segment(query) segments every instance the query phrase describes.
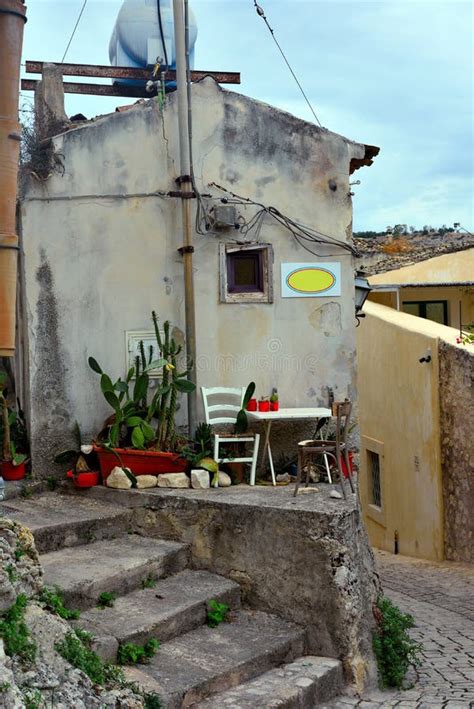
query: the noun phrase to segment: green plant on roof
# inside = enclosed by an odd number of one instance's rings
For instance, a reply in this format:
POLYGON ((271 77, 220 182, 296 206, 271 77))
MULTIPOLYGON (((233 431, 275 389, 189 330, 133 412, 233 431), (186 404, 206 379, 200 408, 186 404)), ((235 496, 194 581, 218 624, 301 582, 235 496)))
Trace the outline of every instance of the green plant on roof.
POLYGON ((207 613, 207 623, 209 627, 214 628, 226 620, 230 611, 230 607, 224 603, 220 603, 214 599, 209 601, 207 613))
POLYGON ((405 677, 410 665, 417 666, 420 662, 420 653, 422 649, 422 645, 411 638, 408 631, 415 626, 415 622, 411 614, 405 614, 387 598, 379 595, 374 611, 377 627, 373 635, 373 647, 376 658, 382 687, 395 687, 399 689, 403 688, 405 677))

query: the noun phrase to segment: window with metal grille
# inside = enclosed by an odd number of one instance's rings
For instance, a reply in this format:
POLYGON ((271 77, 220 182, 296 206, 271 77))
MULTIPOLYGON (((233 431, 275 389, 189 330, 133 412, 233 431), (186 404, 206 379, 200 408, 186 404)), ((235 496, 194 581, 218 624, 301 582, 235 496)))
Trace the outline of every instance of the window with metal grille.
POLYGON ((369 450, 367 451, 371 481, 371 490, 372 496, 371 503, 378 507, 382 507, 381 490, 380 457, 378 453, 369 450))

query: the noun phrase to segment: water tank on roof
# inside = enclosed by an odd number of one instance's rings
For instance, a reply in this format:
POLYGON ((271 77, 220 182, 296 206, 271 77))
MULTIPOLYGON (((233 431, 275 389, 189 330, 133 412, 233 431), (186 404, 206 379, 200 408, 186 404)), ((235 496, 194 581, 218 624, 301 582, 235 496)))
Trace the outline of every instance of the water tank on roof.
MULTIPOLYGON (((122 66, 138 68, 154 67, 158 59, 163 67, 168 62, 168 68, 175 69, 176 63, 173 11, 171 0, 124 0, 118 15, 110 41, 109 48, 109 57, 112 66, 122 66), (162 32, 160 30, 160 15, 162 32), (163 47, 162 34, 164 40, 163 47)), ((194 15, 190 8, 189 13, 189 29, 190 63, 194 67, 194 46, 197 35, 197 27, 194 15)), ((126 81, 135 84, 142 82, 126 81)))

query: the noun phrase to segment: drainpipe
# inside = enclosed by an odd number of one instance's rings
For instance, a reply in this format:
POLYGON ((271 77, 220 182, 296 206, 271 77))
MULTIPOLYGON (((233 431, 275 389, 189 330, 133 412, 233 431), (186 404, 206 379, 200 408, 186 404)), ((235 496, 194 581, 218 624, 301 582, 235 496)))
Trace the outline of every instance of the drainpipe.
POLYGON ((21 0, 0 0, 0 356, 13 357, 15 352, 15 319, 16 303, 18 239, 16 232, 16 213, 17 183, 20 145, 20 127, 18 119, 20 66, 24 25, 26 21, 26 8, 21 0))
MULTIPOLYGON (((194 251, 192 230, 191 211, 192 182, 191 173, 187 86, 185 31, 183 0, 173 0, 173 7, 175 42, 178 116, 180 162, 180 175, 177 179, 181 192, 183 244, 179 250, 183 257, 184 273, 185 305, 185 322, 186 350, 188 361, 192 359, 193 365, 189 378, 196 385, 196 343, 193 256, 194 251)), ((197 423, 197 390, 188 394, 188 419, 189 433, 193 436, 197 423)))

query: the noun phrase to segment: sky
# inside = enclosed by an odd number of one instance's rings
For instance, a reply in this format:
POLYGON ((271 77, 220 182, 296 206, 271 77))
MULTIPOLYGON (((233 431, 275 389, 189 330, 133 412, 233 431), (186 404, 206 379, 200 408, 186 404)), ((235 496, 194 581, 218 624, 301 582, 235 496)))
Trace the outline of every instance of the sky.
MULTIPOLYGON (((474 170, 473 120, 474 92, 474 4, 468 0, 258 0, 324 127, 360 142, 379 146, 381 150, 372 167, 358 170, 352 178, 362 183, 353 186, 354 230, 384 230, 386 226, 400 223, 417 226, 461 223, 468 231, 474 228, 473 182, 474 170)), ((240 87, 228 87, 314 122, 310 111, 261 18, 256 13, 252 0, 189 0, 198 24, 195 69, 241 71, 242 81, 240 87)), ((22 59, 60 62, 84 0, 29 0, 22 59)), ((65 60, 76 63, 108 64, 108 43, 122 0, 89 0, 65 60)), ((82 113, 89 117, 114 110, 117 105, 131 103, 130 99, 66 95, 66 113, 82 113)), ((27 109, 31 93, 23 93, 22 106, 27 109)))

